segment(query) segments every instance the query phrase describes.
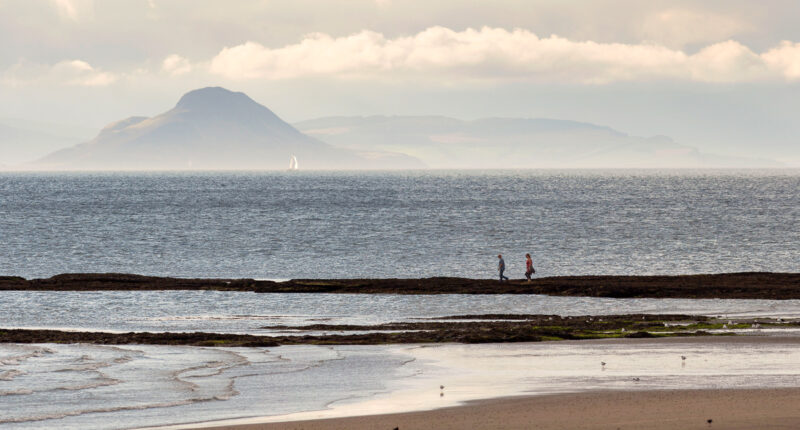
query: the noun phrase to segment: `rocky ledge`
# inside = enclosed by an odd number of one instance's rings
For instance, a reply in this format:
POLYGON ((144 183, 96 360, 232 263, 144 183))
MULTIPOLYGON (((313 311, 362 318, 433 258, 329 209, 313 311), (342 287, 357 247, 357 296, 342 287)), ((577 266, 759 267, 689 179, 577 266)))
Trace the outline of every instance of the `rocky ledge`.
POLYGON ((581 316, 564 317, 555 315, 469 315, 371 325, 352 325, 318 324, 303 326, 264 326, 265 335, 250 335, 200 332, 166 333, 133 332, 127 333, 83 332, 52 330, 0 329, 0 343, 58 343, 137 344, 245 347, 268 347, 303 344, 322 345, 362 345, 440 343, 446 342, 467 343, 498 343, 620 338, 644 338, 715 335, 732 335, 739 331, 770 329, 796 329, 800 324, 799 320, 749 319, 720 319, 701 316, 677 315, 654 315, 635 314, 629 315, 581 316))
POLYGON ((623 298, 720 298, 743 299, 800 299, 800 273, 747 272, 742 273, 708 274, 665 276, 569 276, 537 278, 531 282, 517 280, 501 283, 495 280, 439 277, 418 279, 301 279, 282 282, 248 279, 201 279, 158 277, 127 274, 63 274, 44 279, 28 279, 11 276, 0 276, 0 290, 94 291, 105 290, 204 290, 243 291, 261 293, 338 293, 361 294, 534 294, 623 298))

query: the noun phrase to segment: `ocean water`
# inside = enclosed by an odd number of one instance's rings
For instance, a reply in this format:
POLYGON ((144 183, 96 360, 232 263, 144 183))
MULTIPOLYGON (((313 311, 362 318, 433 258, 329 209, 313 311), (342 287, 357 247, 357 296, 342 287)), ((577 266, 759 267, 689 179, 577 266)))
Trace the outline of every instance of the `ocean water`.
MULTIPOLYGON (((319 173, 0 174, 0 275, 43 277, 69 272, 121 272, 184 277, 322 278, 458 276, 494 278, 497 253, 505 253, 509 276, 522 277, 525 252, 532 252, 539 275, 616 274, 664 274, 747 271, 798 271, 800 259, 800 170, 779 171, 590 171, 319 173)), ((214 348, 132 345, 0 344, 0 429, 119 429, 253 417, 274 420, 427 409, 454 405, 466 400, 519 394, 600 389, 709 388, 797 386, 800 381, 800 345, 788 337, 769 343, 695 344, 691 339, 675 343, 549 343, 509 345, 291 346, 272 348, 214 348), (605 370, 596 366, 600 359, 610 363, 605 370), (440 396, 438 385, 447 385, 446 396, 440 396), (685 366, 676 358, 688 354, 685 366)), ((12 292, 0 292, 0 328, 42 328, 115 331, 208 331, 230 333, 276 334, 263 326, 321 323, 373 324, 461 314, 510 313, 562 314, 677 313, 732 316, 800 317, 800 301, 740 300, 626 299, 536 296, 264 294, 208 291, 12 292)))
POLYGON ((583 171, 299 173, 0 174, 0 274, 40 278, 66 272, 119 272, 190 277, 315 278, 460 276, 484 278, 495 277, 497 253, 506 255, 507 274, 522 278, 525 253, 532 253, 539 275, 618 274, 668 274, 755 271, 799 271, 800 259, 800 170, 736 171, 630 171, 606 171, 583 171))

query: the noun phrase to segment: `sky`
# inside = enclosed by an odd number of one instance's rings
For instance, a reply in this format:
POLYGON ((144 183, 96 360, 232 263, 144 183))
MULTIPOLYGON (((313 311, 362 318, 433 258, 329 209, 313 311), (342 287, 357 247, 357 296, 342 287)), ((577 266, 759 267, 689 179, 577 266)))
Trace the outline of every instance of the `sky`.
POLYGON ((774 159, 800 167, 800 15, 800 2, 793 0, 742 1, 738 0, 497 0, 493 1, 341 0, 246 1, 172 0, 0 0, 0 118, 20 118, 100 129, 104 124, 134 115, 152 116, 172 108, 184 92, 209 85, 245 92, 289 122, 334 115, 442 115, 465 119, 500 116, 569 119, 609 126, 636 136, 668 135, 680 143, 723 154, 774 159))

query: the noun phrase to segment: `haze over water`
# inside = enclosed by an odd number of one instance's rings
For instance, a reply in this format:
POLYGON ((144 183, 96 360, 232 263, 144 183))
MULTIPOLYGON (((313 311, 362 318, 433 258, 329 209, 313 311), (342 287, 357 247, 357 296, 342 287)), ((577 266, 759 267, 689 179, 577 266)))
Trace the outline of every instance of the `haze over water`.
POLYGON ((532 252, 539 276, 593 274, 670 274, 757 271, 797 271, 800 252, 800 173, 796 170, 739 171, 463 171, 387 173, 320 173, 6 174, 0 175, 0 274, 41 278, 65 272, 121 272, 182 277, 325 278, 461 276, 483 278, 495 276, 496 254, 504 253, 511 277, 522 278, 525 252, 532 252))

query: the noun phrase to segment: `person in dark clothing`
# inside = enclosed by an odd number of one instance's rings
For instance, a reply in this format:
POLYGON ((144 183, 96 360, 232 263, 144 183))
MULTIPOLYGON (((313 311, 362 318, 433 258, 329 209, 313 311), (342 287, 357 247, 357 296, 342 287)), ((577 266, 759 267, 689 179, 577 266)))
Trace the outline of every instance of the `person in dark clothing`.
POLYGON ((499 278, 500 283, 504 280, 508 281, 509 279, 508 277, 504 276, 505 264, 502 255, 498 255, 499 263, 498 262, 499 278))
POLYGON ((533 266, 531 255, 529 253, 527 254, 526 255, 526 270, 525 275, 527 279, 528 282, 532 281, 531 280, 531 275, 535 273, 535 270, 533 266))

